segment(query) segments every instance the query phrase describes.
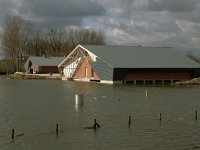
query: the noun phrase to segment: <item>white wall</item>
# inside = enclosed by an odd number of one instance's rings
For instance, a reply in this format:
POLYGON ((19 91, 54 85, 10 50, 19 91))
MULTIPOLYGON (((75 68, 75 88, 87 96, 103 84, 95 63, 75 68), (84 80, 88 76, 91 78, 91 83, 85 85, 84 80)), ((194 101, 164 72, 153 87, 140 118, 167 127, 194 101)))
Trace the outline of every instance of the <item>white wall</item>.
POLYGON ((65 76, 63 77, 70 78, 73 73, 75 70, 81 58, 76 59, 74 62, 73 62, 65 67, 63 71, 64 75, 65 76))

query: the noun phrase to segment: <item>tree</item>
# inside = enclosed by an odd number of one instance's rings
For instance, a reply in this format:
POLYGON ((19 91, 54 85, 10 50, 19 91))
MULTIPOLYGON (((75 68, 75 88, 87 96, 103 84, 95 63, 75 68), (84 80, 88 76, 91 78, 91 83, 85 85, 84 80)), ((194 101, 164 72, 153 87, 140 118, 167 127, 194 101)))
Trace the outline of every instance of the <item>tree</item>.
POLYGON ((77 30, 73 28, 69 28, 67 31, 67 40, 69 43, 69 47, 68 48, 72 50, 79 44, 79 37, 78 39, 79 35, 78 37, 79 33, 78 30, 77 30))
POLYGON ((71 45, 69 47, 70 49, 74 49, 78 44, 89 45, 105 45, 105 35, 103 31, 101 30, 98 31, 86 29, 84 30, 79 30, 71 28, 69 28, 67 34, 68 40, 67 40, 71 45))
POLYGON ((79 38, 80 36, 80 44, 84 44, 85 46, 85 44, 90 45, 105 45, 105 36, 102 30, 97 31, 93 30, 89 30, 88 29, 80 31, 79 38))
POLYGON ((66 38, 66 34, 64 29, 60 28, 50 28, 48 31, 47 36, 49 48, 49 54, 52 56, 59 56, 63 54, 64 50, 64 45, 66 38))
POLYGON ((21 17, 17 16, 6 16, 5 19, 4 26, 3 24, 4 30, 3 36, 2 38, 2 42, 3 48, 5 55, 8 67, 9 67, 11 72, 20 71, 22 71, 22 67, 24 59, 24 56, 26 52, 26 46, 29 40, 32 30, 32 24, 28 21, 23 20, 21 17))
POLYGON ((4 22, 3 29, 4 27, 4 32, 2 38, 2 42, 3 48, 5 55, 5 61, 11 73, 18 71, 23 71, 23 66, 26 59, 30 56, 42 56, 44 55, 48 57, 55 56, 65 56, 69 54, 78 44, 91 45, 105 45, 105 37, 104 33, 100 30, 98 31, 86 29, 87 30, 82 30, 71 28, 67 30, 60 28, 52 27, 47 30, 34 30, 32 26, 33 26, 31 22, 26 20, 19 16, 6 16, 4 22))
POLYGON ((0 74, 4 74, 7 73, 7 65, 4 59, 3 59, 1 60, 0 61, 0 74))
POLYGON ((27 44, 26 48, 27 48, 26 54, 26 58, 28 58, 30 56, 40 56, 47 55, 48 51, 47 53, 48 48, 48 44, 45 39, 47 38, 44 35, 43 31, 39 30, 36 30, 32 32, 32 35, 30 39, 27 44))

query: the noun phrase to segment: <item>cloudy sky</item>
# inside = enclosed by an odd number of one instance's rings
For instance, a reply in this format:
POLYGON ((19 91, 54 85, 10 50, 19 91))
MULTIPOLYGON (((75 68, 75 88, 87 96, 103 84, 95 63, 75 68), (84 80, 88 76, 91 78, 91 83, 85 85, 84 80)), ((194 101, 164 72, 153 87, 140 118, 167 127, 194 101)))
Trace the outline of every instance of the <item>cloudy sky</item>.
POLYGON ((180 50, 193 50, 200 51, 200 0, 0 0, 0 36, 3 31, 2 25, 5 15, 19 15, 28 20, 31 20, 36 27, 45 28, 53 26, 66 28, 70 27, 94 29, 102 29, 106 35, 106 41, 108 45, 136 45, 159 46, 173 47, 180 50))

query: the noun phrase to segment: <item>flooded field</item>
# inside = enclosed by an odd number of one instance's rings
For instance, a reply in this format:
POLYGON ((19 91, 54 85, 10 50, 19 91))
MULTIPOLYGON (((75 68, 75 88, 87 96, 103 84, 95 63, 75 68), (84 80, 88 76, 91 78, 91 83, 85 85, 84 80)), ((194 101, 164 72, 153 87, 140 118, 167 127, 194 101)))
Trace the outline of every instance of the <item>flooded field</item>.
POLYGON ((120 85, 107 85, 96 83, 89 83, 52 80, 7 80, 1 76, 0 81, 0 145, 1 149, 8 150, 53 150, 57 149, 62 150, 68 149, 73 150, 99 150, 104 149, 125 150, 148 150, 152 149, 167 150, 171 149, 178 150, 200 149, 200 87, 182 87, 146 86, 120 85), (75 94, 83 94, 84 106, 75 107, 75 94), (101 127, 96 130, 88 129, 84 129, 85 127, 92 126, 95 118, 101 127), (11 139, 12 129, 15 129, 15 140, 11 139), (56 124, 59 125, 58 135, 56 135, 56 124), (195 116, 196 109, 199 114, 196 121, 195 116), (131 116, 131 126, 128 125, 129 116, 131 116))

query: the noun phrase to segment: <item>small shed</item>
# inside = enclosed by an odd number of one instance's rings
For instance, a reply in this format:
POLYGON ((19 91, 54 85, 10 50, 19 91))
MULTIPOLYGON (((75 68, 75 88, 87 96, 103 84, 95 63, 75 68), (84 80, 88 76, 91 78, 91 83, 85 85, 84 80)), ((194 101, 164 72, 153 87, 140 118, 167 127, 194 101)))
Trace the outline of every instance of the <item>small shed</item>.
POLYGON ((102 83, 118 84, 122 84, 131 83, 136 84, 140 83, 145 84, 152 84, 159 83, 163 84, 168 83, 174 83, 174 82, 187 80, 192 78, 200 76, 200 65, 189 58, 180 52, 169 47, 159 47, 137 46, 97 46, 79 45, 58 65, 60 73, 64 79, 68 79, 90 81, 98 81, 102 83))
POLYGON ((44 74, 55 73, 59 73, 58 68, 59 63, 65 58, 63 57, 40 57, 30 56, 27 60, 24 66, 26 71, 26 73, 31 74, 44 74))

